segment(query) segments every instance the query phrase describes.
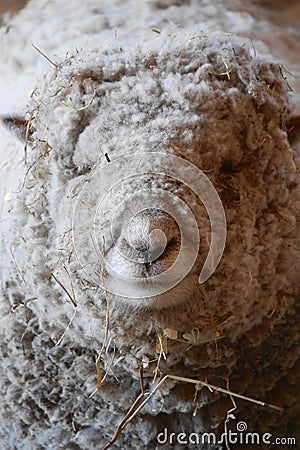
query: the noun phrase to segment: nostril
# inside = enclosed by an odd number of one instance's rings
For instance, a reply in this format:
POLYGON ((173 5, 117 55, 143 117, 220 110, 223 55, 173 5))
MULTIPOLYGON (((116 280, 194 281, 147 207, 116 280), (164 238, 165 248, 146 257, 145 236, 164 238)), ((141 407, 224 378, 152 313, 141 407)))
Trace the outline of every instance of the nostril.
POLYGON ((148 244, 137 245, 131 244, 130 244, 132 248, 133 248, 139 252, 143 253, 148 252, 149 252, 150 249, 148 244))
POLYGON ((147 210, 138 214, 131 219, 126 230, 125 239, 131 251, 137 255, 137 262, 145 264, 149 264, 161 257, 172 241, 174 240, 178 227, 173 218, 167 214, 159 210, 147 210))
POLYGON ((168 243, 167 237, 163 231, 159 229, 153 229, 148 235, 138 236, 129 235, 127 239, 127 242, 130 247, 132 251, 136 252, 138 258, 138 262, 149 263, 159 258, 163 253, 168 243))

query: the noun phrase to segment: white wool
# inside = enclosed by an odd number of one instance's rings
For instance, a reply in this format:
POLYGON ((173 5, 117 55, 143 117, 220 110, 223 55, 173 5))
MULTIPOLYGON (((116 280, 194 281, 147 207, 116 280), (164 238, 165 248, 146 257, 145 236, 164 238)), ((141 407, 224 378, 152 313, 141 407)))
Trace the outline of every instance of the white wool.
MULTIPOLYGON (((299 148, 288 141, 287 118, 299 100, 297 53, 285 53, 284 39, 296 42, 295 34, 236 10, 228 10, 227 1, 127 1, 95 0, 66 2, 33 0, 1 28, 1 56, 0 110, 3 116, 15 112, 32 116, 24 166, 24 147, 1 128, 1 285, 1 353, 0 386, 3 397, 0 407, 0 440, 7 449, 103 448, 139 392, 137 365, 144 364, 145 389, 149 389, 159 357, 159 372, 206 380, 224 387, 228 378, 232 390, 289 408, 285 415, 260 417, 250 403, 240 404, 241 416, 257 433, 294 434, 297 411, 293 374, 299 353, 297 342, 297 311, 299 248, 299 148), (177 286, 160 296, 134 299, 107 293, 103 287, 97 254, 103 246, 112 269, 120 273, 120 286, 123 276, 154 276, 175 263, 179 247, 177 225, 167 215, 143 216, 122 229, 124 217, 135 217, 135 205, 166 207, 160 191, 170 194, 168 206, 192 227, 185 204, 189 206, 201 234, 199 254, 191 271, 177 286), (180 176, 196 186, 198 179, 191 165, 206 174, 222 200, 227 222, 227 239, 222 259, 215 273, 203 285, 197 282, 212 238, 208 213, 194 191, 179 183, 180 176), (145 158, 159 168, 160 154, 165 153, 164 171, 173 157, 182 158, 181 173, 172 179, 176 164, 171 164, 170 176, 158 177, 148 173, 136 178, 145 158), (166 257, 141 266, 136 263, 145 250, 160 251, 165 241, 150 233, 161 228, 167 239, 166 257), (100 362, 104 389, 91 396, 98 383, 94 360, 104 342, 105 348, 100 362), (161 338, 167 340, 166 360, 157 349, 161 338), (110 304, 109 334, 106 341, 106 296, 110 304), (113 183, 119 176, 126 181, 119 185, 113 183), (119 158, 130 154, 130 164, 119 158), (50 61, 33 48, 33 43, 50 61)), ((117 440, 116 449, 156 449, 156 436, 165 420, 171 431, 199 432, 222 431, 229 403, 207 390, 197 396, 197 415, 191 386, 174 382, 166 385, 145 407, 145 417, 136 418, 117 440)), ((187 266, 194 246, 192 234, 181 264, 187 266)), ((141 288, 133 279, 131 293, 141 288)), ((107 282, 114 278, 108 271, 107 282)))

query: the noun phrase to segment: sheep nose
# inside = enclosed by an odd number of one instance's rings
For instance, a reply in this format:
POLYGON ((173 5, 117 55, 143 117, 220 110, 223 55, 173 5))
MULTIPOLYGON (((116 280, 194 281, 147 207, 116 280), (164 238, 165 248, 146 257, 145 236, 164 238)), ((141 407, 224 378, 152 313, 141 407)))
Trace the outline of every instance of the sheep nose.
POLYGON ((157 210, 146 210, 138 214, 131 219, 126 230, 126 241, 134 253, 136 262, 145 264, 153 262, 162 256, 169 243, 171 242, 178 233, 178 227, 174 219, 164 212, 157 210))
POLYGON ((137 231, 136 226, 130 226, 128 232, 128 236, 127 241, 130 247, 138 253, 138 257, 137 262, 144 263, 148 263, 153 261, 159 258, 163 253, 167 245, 168 241, 166 236, 164 232, 157 228, 150 231, 148 235, 145 232, 144 227, 137 231), (132 227, 134 230, 133 232, 132 227))

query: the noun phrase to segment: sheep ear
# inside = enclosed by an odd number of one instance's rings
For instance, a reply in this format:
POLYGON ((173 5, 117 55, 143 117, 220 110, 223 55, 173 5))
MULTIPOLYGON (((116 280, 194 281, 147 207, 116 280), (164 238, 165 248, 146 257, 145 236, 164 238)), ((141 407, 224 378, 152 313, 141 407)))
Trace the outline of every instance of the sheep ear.
POLYGON ((300 141, 300 115, 296 115, 298 116, 293 116, 289 118, 286 125, 287 131, 288 140, 289 140, 291 146, 298 144, 300 141))
POLYGON ((2 116, 0 119, 1 123, 23 143, 25 143, 28 138, 29 128, 28 130, 28 125, 29 121, 24 117, 20 116, 2 116))

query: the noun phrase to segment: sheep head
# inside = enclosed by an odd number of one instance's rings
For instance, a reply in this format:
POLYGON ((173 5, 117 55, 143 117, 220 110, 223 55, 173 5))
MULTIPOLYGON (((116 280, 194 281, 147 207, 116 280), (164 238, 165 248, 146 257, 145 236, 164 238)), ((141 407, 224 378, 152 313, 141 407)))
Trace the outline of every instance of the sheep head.
MULTIPOLYGON (((96 307, 100 310, 108 295, 116 322, 131 335, 143 335, 157 325, 184 333, 193 326, 200 329, 202 338, 210 338, 215 331, 233 340, 272 314, 292 303, 297 289, 297 255, 296 214, 299 210, 299 190, 296 167, 297 119, 291 124, 286 82, 280 65, 257 58, 250 44, 239 38, 217 33, 210 36, 179 34, 171 36, 162 35, 126 54, 119 48, 78 53, 53 67, 33 93, 27 119, 5 118, 5 123, 29 144, 22 202, 32 206, 22 218, 24 239, 18 247, 21 254, 30 241, 33 246, 26 262, 31 268, 27 275, 42 301, 57 287, 51 274, 64 285, 70 284, 82 310, 82 323, 78 322, 79 334, 84 333, 96 307)), ((55 311, 50 321, 53 327, 63 314, 55 311)), ((279 314, 269 319, 272 323, 281 320, 279 314)), ((96 324, 90 334, 100 332, 96 324)), ((53 310, 45 299, 46 310, 53 310)))

